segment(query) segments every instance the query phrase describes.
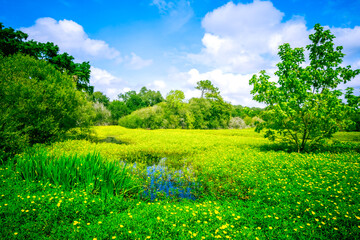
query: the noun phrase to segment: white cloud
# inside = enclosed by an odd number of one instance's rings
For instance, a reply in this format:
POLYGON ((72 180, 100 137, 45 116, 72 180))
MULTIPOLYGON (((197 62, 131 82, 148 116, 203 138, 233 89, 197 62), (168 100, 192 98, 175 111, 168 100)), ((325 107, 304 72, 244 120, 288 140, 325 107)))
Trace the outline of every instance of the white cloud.
POLYGON ((85 60, 92 58, 109 59, 119 61, 121 61, 120 52, 115 49, 110 47, 105 41, 91 39, 85 32, 82 26, 75 22, 67 19, 56 21, 55 19, 47 17, 49 18, 41 18, 36 21, 35 25, 27 28, 21 28, 20 30, 28 34, 30 39, 33 39, 40 42, 52 42, 60 47, 60 51, 68 53, 78 59, 85 60))
POLYGON ((268 1, 254 1, 253 3, 247 4, 235 4, 231 2, 207 14, 202 21, 202 25, 206 32, 202 40, 203 48, 199 54, 189 54, 188 56, 192 61, 228 72, 240 73, 244 74, 257 72, 263 69, 269 69, 274 67, 278 60, 277 54, 279 45, 288 41, 294 47, 305 46, 308 42, 308 32, 303 18, 295 17, 286 22, 281 22, 284 14, 274 7, 272 3, 268 1))
POLYGON ((165 82, 160 80, 158 80, 154 81, 151 85, 150 83, 150 86, 153 87, 158 90, 162 90, 166 89, 167 86, 165 82))
POLYGON ((102 92, 112 100, 117 99, 117 96, 121 93, 123 93, 131 90, 127 87, 127 83, 120 78, 115 76, 107 71, 106 70, 94 67, 91 67, 91 71, 90 84, 91 85, 95 87, 95 91, 100 91, 102 92))
POLYGON ((116 84, 122 82, 122 79, 118 77, 116 77, 107 71, 105 70, 93 67, 91 67, 91 74, 90 83, 91 85, 100 86, 116 84))
MULTIPOLYGON (((335 45, 338 46, 343 46, 343 50, 341 51, 346 54, 345 55, 343 64, 344 66, 351 65, 352 69, 356 69, 360 68, 360 40, 359 42, 360 36, 360 26, 356 26, 353 28, 330 28, 331 33, 335 35, 336 37, 334 40, 335 45)), ((359 82, 360 77, 359 76, 353 80, 348 85, 360 87, 360 80, 359 82)))
POLYGON ((153 62, 153 60, 151 59, 145 60, 143 59, 139 56, 132 52, 131 54, 131 58, 127 57, 128 63, 126 64, 128 68, 132 69, 137 70, 150 66, 153 62))

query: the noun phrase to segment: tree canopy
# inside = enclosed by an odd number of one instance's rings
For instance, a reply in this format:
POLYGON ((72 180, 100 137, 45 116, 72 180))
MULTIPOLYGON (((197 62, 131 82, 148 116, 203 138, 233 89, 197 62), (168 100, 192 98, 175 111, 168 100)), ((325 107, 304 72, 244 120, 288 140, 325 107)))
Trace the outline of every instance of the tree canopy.
POLYGON ((90 84, 90 66, 89 62, 75 63, 74 61, 74 57, 65 52, 60 55, 58 46, 51 42, 43 43, 34 41, 34 40, 27 41, 28 35, 25 33, 18 30, 14 30, 13 28, 5 28, 1 22, 0 24, 0 55, 7 56, 14 55, 12 54, 20 53, 34 57, 39 60, 43 59, 54 65, 56 69, 62 72, 66 71, 76 82, 76 86, 78 90, 85 91, 89 93, 93 93, 93 88, 90 84))
POLYGON ((44 60, 38 60, 33 57, 15 54, 7 57, 0 56, 0 110, 1 114, 0 121, 0 154, 12 155, 20 151, 25 147, 32 144, 49 142, 60 138, 71 128, 88 126, 90 124, 91 106, 86 100, 83 92, 77 91, 72 77, 65 72, 60 72, 52 65, 44 60))
MULTIPOLYGON (((341 46, 335 47, 333 41, 335 36, 331 34, 330 30, 326 30, 317 23, 314 28, 314 33, 309 36, 311 43, 305 47, 309 52, 309 66, 302 66, 305 62, 304 48, 292 48, 287 43, 280 46, 278 54, 281 60, 277 65, 278 69, 275 74, 278 78, 277 82, 270 81, 270 76, 265 71, 261 71, 259 76, 255 75, 249 81, 253 88, 251 92, 254 96, 253 99, 268 105, 267 110, 263 116, 265 121, 257 126, 257 131, 267 128, 266 137, 273 140, 278 136, 287 141, 295 145, 298 152, 304 151, 307 143, 317 143, 323 139, 329 138, 337 131, 346 124, 347 114, 351 109, 340 98, 343 94, 340 90, 336 89, 340 83, 346 83, 360 73, 360 70, 352 70, 350 66, 345 67, 341 66, 343 55, 341 46)), ((349 91, 347 95, 352 95, 349 91)))

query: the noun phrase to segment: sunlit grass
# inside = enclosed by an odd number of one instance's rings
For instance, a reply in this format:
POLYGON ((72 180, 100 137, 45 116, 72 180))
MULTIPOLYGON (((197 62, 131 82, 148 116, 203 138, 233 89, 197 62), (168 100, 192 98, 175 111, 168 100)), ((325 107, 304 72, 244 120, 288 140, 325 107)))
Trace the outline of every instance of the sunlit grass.
POLYGON ((360 163, 359 144, 355 142, 359 133, 340 133, 335 136, 338 142, 334 146, 330 145, 313 153, 289 153, 280 147, 276 147, 251 129, 235 130, 130 130, 119 127, 95 127, 98 140, 92 142, 81 140, 65 141, 48 146, 46 151, 48 155, 67 158, 71 163, 71 156, 84 156, 94 152, 100 153, 101 159, 111 162, 126 162, 130 167, 127 172, 134 182, 140 186, 138 194, 128 194, 123 199, 113 195, 106 197, 86 190, 85 185, 77 188, 69 189, 56 183, 39 179, 20 180, 21 172, 26 172, 26 167, 12 170, 10 166, 2 166, 0 172, 0 223, 2 227, 0 234, 1 239, 25 238, 34 239, 52 238, 99 239, 209 239, 221 238, 230 239, 356 239, 360 234, 360 163), (180 170, 184 172, 180 177, 189 183, 193 182, 199 185, 193 190, 197 200, 174 198, 158 193, 157 199, 153 201, 142 194, 152 181, 146 172, 148 166, 157 165, 162 158, 166 158, 166 172, 170 175, 180 170), (115 137, 117 144, 99 141, 108 137, 115 137), (348 146, 343 140, 350 141, 348 146))

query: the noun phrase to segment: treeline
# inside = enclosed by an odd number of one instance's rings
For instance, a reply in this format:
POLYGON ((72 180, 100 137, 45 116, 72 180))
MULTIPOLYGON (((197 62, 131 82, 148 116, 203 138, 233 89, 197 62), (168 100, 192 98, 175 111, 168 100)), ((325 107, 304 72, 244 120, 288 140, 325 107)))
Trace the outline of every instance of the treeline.
POLYGON ((153 91, 143 87, 139 92, 131 91, 118 95, 118 99, 111 101, 102 92, 95 92, 93 100, 97 105, 97 116, 95 124, 99 125, 110 124, 118 124, 128 128, 165 129, 171 128, 194 129, 244 128, 253 127, 257 121, 261 121, 261 112, 264 110, 260 108, 251 108, 232 105, 223 100, 218 89, 208 80, 200 80, 195 88, 201 91, 201 98, 193 98, 186 102, 184 93, 179 90, 170 91, 164 99, 159 91, 153 91))

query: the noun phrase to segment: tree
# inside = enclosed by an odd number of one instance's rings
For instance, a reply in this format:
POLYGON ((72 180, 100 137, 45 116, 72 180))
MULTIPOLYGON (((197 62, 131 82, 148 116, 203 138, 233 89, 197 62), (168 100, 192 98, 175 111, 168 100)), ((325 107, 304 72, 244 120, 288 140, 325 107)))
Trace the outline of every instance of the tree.
POLYGON ((347 91, 345 98, 346 99, 348 104, 352 111, 350 113, 348 117, 352 122, 349 123, 347 127, 346 125, 346 130, 351 131, 360 131, 360 96, 355 96, 353 95, 354 89, 349 87, 349 88, 346 89, 347 91))
POLYGON ((141 98, 143 102, 146 107, 151 106, 153 106, 159 103, 164 101, 164 99, 159 91, 155 91, 145 88, 147 87, 142 87, 139 93, 139 95, 141 98))
POLYGON ((110 102, 109 107, 108 107, 111 113, 111 117, 113 121, 113 123, 117 123, 117 122, 120 118, 129 114, 130 114, 130 110, 127 108, 126 104, 122 101, 116 100, 114 100, 110 102))
POLYGON ((93 86, 90 86, 90 66, 89 62, 77 63, 74 62, 74 57, 65 52, 66 53, 59 54, 59 47, 51 42, 43 43, 37 42, 33 40, 27 41, 28 35, 20 31, 16 31, 12 28, 4 28, 4 24, 0 23, 0 55, 7 56, 14 55, 12 54, 20 53, 34 57, 39 60, 43 59, 54 65, 58 70, 62 72, 67 71, 68 74, 72 76, 76 82, 76 86, 78 90, 87 92, 91 94, 93 91, 93 86))
POLYGON ((85 93, 76 90, 76 87, 72 77, 65 73, 60 72, 52 65, 44 60, 37 60, 33 57, 16 54, 8 57, 0 57, 0 110, 1 114, 0 121, 0 155, 6 154, 11 155, 19 152, 27 146, 37 143, 44 143, 61 138, 69 129, 77 127, 86 127, 90 125, 91 104, 85 100, 85 93))
POLYGON ((106 107, 108 107, 110 103, 110 99, 103 93, 99 91, 97 91, 93 93, 91 97, 91 100, 96 103, 101 103, 106 107))
POLYGON ((214 87, 210 80, 202 80, 198 82, 197 83, 197 87, 196 85, 195 89, 201 90, 201 98, 205 98, 203 97, 207 95, 205 94, 213 94, 218 93, 218 90, 220 90, 216 87, 214 87))
POLYGON ((183 103, 183 101, 185 98, 184 92, 180 90, 172 90, 167 94, 166 99, 167 104, 168 102, 169 107, 175 110, 175 112, 177 112, 183 103))
POLYGON ((341 46, 334 47, 333 39, 336 37, 331 34, 330 30, 325 30, 317 23, 314 28, 315 32, 309 36, 311 43, 305 47, 309 52, 309 58, 310 62, 308 66, 304 67, 302 65, 305 61, 304 48, 296 48, 292 49, 287 43, 280 46, 278 55, 280 56, 281 62, 277 64, 278 69, 275 75, 279 78, 277 83, 269 81, 270 77, 265 71, 261 71, 259 76, 255 75, 251 78, 249 82, 254 87, 251 92, 254 96, 253 99, 268 105, 267 110, 263 115, 265 122, 260 123, 255 130, 260 131, 265 128, 268 129, 265 136, 272 140, 279 136, 284 140, 295 145, 298 152, 304 151, 307 143, 317 143, 325 138, 329 138, 345 124, 346 114, 349 108, 340 98, 343 93, 335 88, 341 83, 346 83, 360 73, 360 70, 352 70, 351 66, 343 67, 340 65, 344 56, 341 46))

